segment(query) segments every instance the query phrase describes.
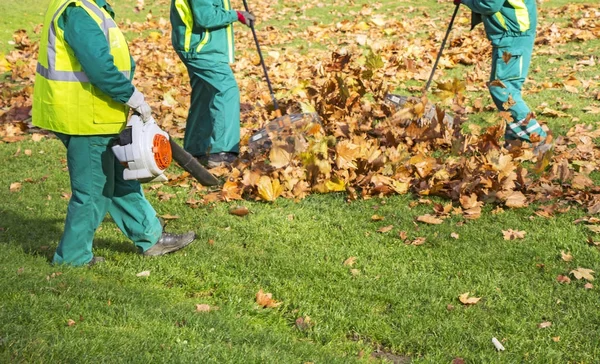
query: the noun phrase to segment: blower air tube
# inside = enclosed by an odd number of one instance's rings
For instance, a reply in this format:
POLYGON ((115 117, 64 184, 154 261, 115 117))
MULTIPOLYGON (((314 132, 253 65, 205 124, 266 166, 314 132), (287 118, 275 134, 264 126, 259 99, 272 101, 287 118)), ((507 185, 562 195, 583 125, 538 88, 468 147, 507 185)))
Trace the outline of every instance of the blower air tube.
POLYGON ((219 180, 209 172, 190 154, 175 142, 173 138, 169 138, 173 158, 178 164, 204 186, 213 186, 219 184, 219 180))

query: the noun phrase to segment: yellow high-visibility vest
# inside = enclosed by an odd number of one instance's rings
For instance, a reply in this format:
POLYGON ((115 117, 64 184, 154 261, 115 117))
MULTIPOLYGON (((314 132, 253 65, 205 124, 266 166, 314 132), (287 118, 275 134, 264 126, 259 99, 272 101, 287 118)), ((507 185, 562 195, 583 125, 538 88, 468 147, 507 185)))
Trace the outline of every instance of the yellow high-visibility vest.
POLYGON ((59 18, 71 3, 84 9, 98 24, 106 36, 115 65, 128 79, 131 74, 131 63, 129 50, 124 36, 108 12, 95 4, 93 0, 52 0, 45 15, 44 27, 41 36, 34 88, 32 119, 33 125, 46 129, 70 135, 102 135, 119 133, 125 126, 129 110, 128 106, 114 100, 90 83, 88 78, 64 37, 64 32, 58 25, 59 18))

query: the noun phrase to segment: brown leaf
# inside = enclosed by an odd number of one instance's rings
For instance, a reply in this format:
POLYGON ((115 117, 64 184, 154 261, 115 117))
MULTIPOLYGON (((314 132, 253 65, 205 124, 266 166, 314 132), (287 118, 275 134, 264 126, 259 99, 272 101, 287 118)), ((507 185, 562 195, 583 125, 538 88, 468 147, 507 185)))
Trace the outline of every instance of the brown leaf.
POLYGON ((569 262, 573 260, 573 256, 569 253, 565 253, 564 251, 561 251, 561 257, 563 261, 569 262))
POLYGON ((277 302, 276 300, 272 299, 272 294, 270 293, 265 293, 261 288, 256 294, 256 303, 260 306, 264 308, 274 308, 279 306, 283 303, 281 302, 277 302))
POLYGON ((434 216, 430 215, 431 214, 427 214, 425 215, 419 216, 417 217, 417 221, 429 224, 435 224, 433 225, 442 224, 443 222, 443 220, 434 216))
POLYGON ((572 281, 571 280, 568 276, 561 275, 558 275, 556 279, 558 281, 556 282, 568 284, 572 281))
POLYGON ((377 214, 373 215, 372 214, 371 221, 379 221, 384 220, 384 216, 376 215, 377 214))
POLYGON ((354 265, 356 261, 357 258, 353 256, 352 256, 348 258, 343 262, 344 267, 345 266, 350 266, 350 267, 354 265))
POLYGON ((527 205, 527 199, 525 195, 521 192, 519 191, 513 191, 506 199, 505 204, 507 207, 514 208, 519 208, 526 207, 527 205))
POLYGON ((214 311, 219 309, 219 307, 215 306, 211 306, 208 304, 196 304, 196 312, 207 312, 214 311))
POLYGON ((593 284, 592 284, 588 282, 588 284, 587 282, 584 286, 585 289, 593 289, 593 284))
POLYGON ((525 239, 526 232, 525 231, 521 231, 509 229, 508 230, 504 230, 502 231, 504 239, 505 240, 525 239))
POLYGON ((389 225, 384 227, 383 227, 377 230, 377 232, 384 233, 386 233, 392 230, 393 229, 393 225, 389 225))
POLYGON ((10 192, 17 192, 21 190, 22 184, 19 182, 13 182, 15 183, 11 183, 9 188, 10 192))
POLYGON ((579 267, 577 269, 573 270, 570 272, 577 280, 584 279, 588 281, 593 281, 594 279, 593 275, 594 271, 593 270, 579 267))
POLYGON ((551 326, 552 324, 552 323, 548 321, 545 321, 537 325, 538 328, 546 328, 551 326))
POLYGON ((240 216, 240 217, 245 216, 249 214, 249 210, 247 207, 243 206, 236 206, 231 208, 230 207, 229 213, 233 215, 240 216))
POLYGON ((473 297, 469 297, 469 293, 471 292, 467 292, 465 293, 460 295, 459 298, 460 302, 464 305, 472 305, 477 304, 480 300, 482 298, 473 297))
POLYGON ((512 54, 510 52, 504 51, 502 55, 502 60, 506 63, 504 64, 508 64, 512 58, 512 54))

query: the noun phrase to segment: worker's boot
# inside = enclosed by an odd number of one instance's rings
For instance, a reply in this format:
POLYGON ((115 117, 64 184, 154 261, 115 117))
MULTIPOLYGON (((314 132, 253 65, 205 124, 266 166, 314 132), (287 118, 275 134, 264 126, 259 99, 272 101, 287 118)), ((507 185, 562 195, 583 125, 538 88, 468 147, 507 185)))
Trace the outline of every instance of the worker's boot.
POLYGON ((173 252, 183 248, 191 243, 195 238, 195 233, 191 231, 183 234, 174 234, 163 232, 160 238, 157 243, 147 250, 141 254, 145 256, 158 256, 173 252))

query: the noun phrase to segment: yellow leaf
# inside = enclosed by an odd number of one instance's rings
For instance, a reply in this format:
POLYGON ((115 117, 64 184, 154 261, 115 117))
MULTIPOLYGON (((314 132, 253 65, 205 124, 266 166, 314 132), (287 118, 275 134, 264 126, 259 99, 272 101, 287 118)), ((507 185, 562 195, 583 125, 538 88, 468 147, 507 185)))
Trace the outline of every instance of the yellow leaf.
POLYGON ((259 197, 266 201, 272 202, 276 200, 280 196, 283 191, 283 186, 281 186, 279 180, 276 179, 272 180, 267 176, 261 176, 261 177, 257 185, 258 193, 259 197))
POLYGON ((282 168, 288 165, 291 161, 293 155, 284 148, 278 145, 273 145, 269 153, 269 160, 271 165, 275 168, 282 168))
POLYGON ((460 302, 465 305, 473 305, 477 303, 478 303, 481 298, 473 297, 469 297, 469 292, 467 292, 465 293, 460 295, 459 298, 460 302))
POLYGON ((343 262, 344 267, 345 266, 353 266, 355 263, 357 258, 353 256, 352 256, 348 258, 343 262))
POLYGON ((325 185, 328 191, 333 192, 338 192, 345 191, 346 189, 344 181, 340 179, 332 178, 334 179, 329 180, 325 182, 325 185))
POLYGON ((594 271, 590 269, 587 269, 579 267, 576 269, 571 271, 570 273, 578 280, 582 279, 582 278, 588 281, 593 281, 594 279, 593 275, 594 271))

